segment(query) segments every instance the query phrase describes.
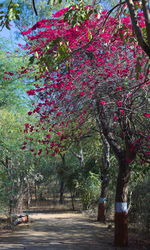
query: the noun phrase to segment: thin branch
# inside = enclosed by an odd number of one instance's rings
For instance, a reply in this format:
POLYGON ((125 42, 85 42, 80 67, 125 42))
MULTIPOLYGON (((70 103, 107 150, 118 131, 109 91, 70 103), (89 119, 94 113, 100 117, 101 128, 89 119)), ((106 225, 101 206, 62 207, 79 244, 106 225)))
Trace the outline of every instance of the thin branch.
POLYGON ((76 157, 79 159, 82 159, 82 156, 79 154, 71 150, 71 153, 76 157))
POLYGON ((133 2, 132 0, 126 0, 130 14, 131 19, 133 27, 133 29, 135 33, 137 40, 140 46, 145 52, 150 58, 150 48, 145 41, 143 37, 142 33, 138 24, 136 15, 133 2))
POLYGON ((126 1, 122 2, 121 2, 114 6, 112 9, 108 11, 107 16, 103 24, 103 26, 104 26, 111 13, 118 7, 119 7, 127 2, 124 2, 126 1))
POLYGON ((145 19, 145 23, 147 35, 148 44, 150 47, 150 11, 148 5, 148 1, 144 0, 142 0, 142 6, 145 19))
POLYGON ((38 16, 37 10, 36 9, 35 2, 36 1, 32 0, 32 5, 36 16, 38 16))
POLYGON ((2 160, 0 161, 6 168, 6 163, 2 160))

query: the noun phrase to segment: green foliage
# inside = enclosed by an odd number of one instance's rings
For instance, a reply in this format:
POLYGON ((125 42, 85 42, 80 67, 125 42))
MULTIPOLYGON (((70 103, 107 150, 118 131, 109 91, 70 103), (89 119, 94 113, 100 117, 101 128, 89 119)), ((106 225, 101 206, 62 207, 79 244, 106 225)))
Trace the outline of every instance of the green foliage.
POLYGON ((99 175, 91 172, 89 172, 89 176, 84 180, 83 179, 79 187, 80 193, 80 197, 83 205, 83 209, 87 209, 94 203, 98 200, 100 192, 100 182, 99 175))
POLYGON ((143 230, 149 232, 150 230, 150 205, 149 207, 150 201, 150 178, 145 178, 145 180, 139 184, 135 186, 134 190, 133 188, 132 201, 131 207, 130 214, 129 212, 131 222, 135 223, 135 224, 138 229, 139 230, 143 230))
POLYGON ((68 11, 64 14, 64 20, 68 22, 74 27, 76 25, 80 25, 86 20, 90 18, 91 14, 96 13, 97 13, 97 9, 95 8, 85 8, 85 2, 83 1, 78 1, 80 2, 74 5, 69 7, 68 11))
POLYGON ((0 112, 0 195, 1 193, 0 198, 1 203, 8 207, 9 207, 9 211, 11 212, 12 207, 16 206, 16 201, 17 201, 21 186, 23 184, 24 178, 26 175, 27 171, 25 163, 28 159, 24 155, 21 149, 20 150, 21 145, 21 141, 24 139, 24 135, 20 133, 22 126, 21 122, 19 121, 19 117, 11 112, 10 112, 5 109, 1 109, 0 112))
POLYGON ((54 5, 63 3, 62 2, 62 0, 48 0, 47 4, 50 5, 54 5))
POLYGON ((5 27, 10 30, 10 23, 11 21, 16 19, 19 20, 20 18, 20 7, 18 3, 15 3, 15 2, 11 0, 6 7, 5 7, 3 3, 0 4, 0 10, 1 8, 0 15, 0 25, 2 30, 5 27))
POLYGON ((20 111, 22 110, 20 109, 27 109, 28 104, 29 100, 25 92, 28 88, 30 84, 29 81, 25 80, 22 76, 23 75, 18 76, 18 71, 20 71, 21 67, 25 67, 27 64, 28 60, 19 50, 15 53, 16 52, 8 52, 7 49, 9 49, 9 41, 3 40, 1 40, 0 43, 0 95, 0 108, 5 107, 5 108, 9 106, 9 109, 15 109, 17 104, 17 111, 19 107, 20 111), (5 46, 6 43, 8 47, 5 46))
MULTIPOLYGON (((50 71, 54 69, 55 67, 57 70, 58 65, 69 56, 69 51, 67 46, 67 42, 66 42, 60 39, 62 38, 57 38, 57 39, 52 41, 46 46, 44 50, 45 50, 42 56, 38 59, 38 63, 41 65, 40 70, 40 72, 45 71, 45 70, 50 71), (57 47, 57 50, 50 54, 49 51, 49 50, 53 48, 53 47, 57 47)), ((30 63, 34 62, 34 60, 30 59, 30 63)))

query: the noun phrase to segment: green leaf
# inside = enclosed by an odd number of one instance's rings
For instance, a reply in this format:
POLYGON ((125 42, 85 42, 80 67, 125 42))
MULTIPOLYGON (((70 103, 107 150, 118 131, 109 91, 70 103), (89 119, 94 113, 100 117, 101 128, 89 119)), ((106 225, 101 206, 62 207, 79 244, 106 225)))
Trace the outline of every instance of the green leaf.
POLYGON ((29 65, 33 64, 34 60, 35 60, 35 56, 34 55, 30 57, 29 61, 29 65))
POLYGON ((62 2, 62 0, 48 0, 47 4, 50 5, 54 6, 53 5, 61 4, 62 2))
POLYGON ((92 34, 89 30, 88 32, 88 36, 89 40, 92 40, 92 34))
POLYGON ((17 20, 20 20, 20 16, 18 14, 16 17, 17 20))

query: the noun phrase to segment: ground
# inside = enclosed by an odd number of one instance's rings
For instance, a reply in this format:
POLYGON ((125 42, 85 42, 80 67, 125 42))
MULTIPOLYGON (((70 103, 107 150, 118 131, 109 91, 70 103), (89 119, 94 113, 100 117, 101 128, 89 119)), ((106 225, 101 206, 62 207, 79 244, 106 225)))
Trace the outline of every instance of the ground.
MULTIPOLYGON (((19 250, 23 249, 30 250, 91 250, 114 250, 113 243, 113 233, 114 229, 107 226, 110 224, 102 224, 98 222, 93 218, 90 218, 86 215, 82 213, 76 212, 63 212, 59 211, 50 213, 47 211, 38 213, 34 211, 35 212, 30 214, 30 222, 26 224, 21 224, 15 227, 15 231, 11 232, 7 231, 0 233, 0 250, 19 250)), ((140 249, 148 249, 147 247, 142 245, 137 245, 133 240, 130 247, 125 249, 133 250, 140 249)))

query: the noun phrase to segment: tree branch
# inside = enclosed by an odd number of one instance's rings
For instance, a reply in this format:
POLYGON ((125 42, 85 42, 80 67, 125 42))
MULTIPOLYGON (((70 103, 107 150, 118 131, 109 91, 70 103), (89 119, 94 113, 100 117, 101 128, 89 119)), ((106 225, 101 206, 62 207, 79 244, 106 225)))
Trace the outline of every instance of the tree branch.
POLYGON ((3 165, 4 166, 6 167, 6 165, 4 161, 2 160, 0 161, 3 165))
POLYGON ((36 16, 38 16, 37 10, 36 9, 35 2, 36 1, 32 0, 32 5, 36 16))
POLYGON ((148 1, 142 0, 142 6, 145 19, 146 30, 147 36, 148 44, 150 47, 150 12, 148 4, 148 1))
POLYGON ((136 15, 134 7, 134 4, 132 0, 126 0, 127 5, 129 10, 132 23, 133 27, 133 29, 137 38, 138 43, 140 47, 144 50, 146 54, 150 57, 150 48, 144 40, 142 33, 138 24, 136 15))

